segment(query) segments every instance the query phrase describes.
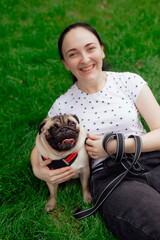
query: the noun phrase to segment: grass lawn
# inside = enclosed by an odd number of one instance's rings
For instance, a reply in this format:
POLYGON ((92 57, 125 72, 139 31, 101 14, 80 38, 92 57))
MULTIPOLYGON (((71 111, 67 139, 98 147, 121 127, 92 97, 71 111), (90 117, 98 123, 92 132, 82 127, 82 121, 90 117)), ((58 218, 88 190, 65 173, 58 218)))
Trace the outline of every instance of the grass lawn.
POLYGON ((159 12, 160 0, 80 0, 57 0, 26 0, 0 0, 0 97, 1 101, 0 136, 0 147, 1 153, 0 168, 0 188, 1 192, 0 219, 0 239, 7 240, 39 239, 52 240, 101 240, 105 239, 116 240, 105 226, 98 213, 86 219, 80 221, 73 219, 72 212, 77 206, 90 207, 83 203, 81 187, 79 181, 73 181, 64 188, 60 188, 58 192, 58 204, 54 213, 46 214, 44 208, 47 198, 48 190, 44 182, 39 180, 33 175, 30 162, 30 153, 33 148, 38 125, 46 116, 54 100, 68 89, 72 84, 70 76, 64 68, 59 58, 57 46, 57 40, 62 30, 69 24, 80 21, 89 23, 96 28, 106 46, 106 60, 110 66, 110 71, 127 71, 139 73, 147 81, 160 104, 160 83, 159 79, 160 71, 160 59, 159 44, 160 22, 159 12))

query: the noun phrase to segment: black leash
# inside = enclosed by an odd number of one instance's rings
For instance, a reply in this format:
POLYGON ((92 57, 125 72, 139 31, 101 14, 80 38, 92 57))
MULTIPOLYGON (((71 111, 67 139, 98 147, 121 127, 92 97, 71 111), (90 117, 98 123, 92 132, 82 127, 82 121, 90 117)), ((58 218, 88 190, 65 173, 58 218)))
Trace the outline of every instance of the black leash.
POLYGON ((135 135, 129 136, 134 138, 135 142, 135 154, 131 154, 131 156, 129 159, 124 153, 124 138, 123 134, 117 133, 119 134, 115 134, 109 133, 104 136, 103 142, 103 146, 106 151, 110 157, 112 157, 115 162, 120 161, 125 170, 124 172, 120 174, 106 186, 96 202, 94 206, 88 209, 84 210, 81 208, 77 208, 73 213, 74 217, 77 219, 82 219, 87 217, 94 213, 94 212, 98 210, 98 209, 112 192, 119 184, 125 177, 127 174, 129 172, 133 174, 138 174, 141 172, 141 168, 138 162, 139 158, 141 154, 142 145, 141 138, 138 136, 133 136, 135 135), (107 151, 107 144, 111 138, 112 140, 113 138, 117 140, 117 150, 116 155, 110 155, 107 151))

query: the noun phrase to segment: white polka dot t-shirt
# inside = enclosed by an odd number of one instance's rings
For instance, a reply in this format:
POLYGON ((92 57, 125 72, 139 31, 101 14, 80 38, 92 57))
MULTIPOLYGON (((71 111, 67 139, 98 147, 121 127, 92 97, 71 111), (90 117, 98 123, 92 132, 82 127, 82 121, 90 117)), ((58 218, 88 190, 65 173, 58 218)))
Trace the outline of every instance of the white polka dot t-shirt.
POLYGON ((137 98, 142 88, 146 83, 139 75, 132 73, 126 72, 122 73, 114 72, 106 72, 107 76, 107 80, 106 84, 102 90, 93 94, 88 94, 82 91, 74 84, 65 94, 60 96, 55 102, 51 108, 48 113, 49 117, 52 117, 59 114, 76 114, 80 120, 80 124, 85 128, 87 132, 97 135, 103 135, 108 132, 124 133, 125 138, 132 134, 141 135, 146 132, 141 123, 138 111, 135 104, 137 98))

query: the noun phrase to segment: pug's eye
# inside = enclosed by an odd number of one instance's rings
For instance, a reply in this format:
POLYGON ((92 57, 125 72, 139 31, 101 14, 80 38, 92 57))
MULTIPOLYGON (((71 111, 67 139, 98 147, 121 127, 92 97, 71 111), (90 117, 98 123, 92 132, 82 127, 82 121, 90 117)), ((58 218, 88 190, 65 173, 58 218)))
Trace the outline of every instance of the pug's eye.
POLYGON ((56 124, 55 124, 49 129, 49 133, 53 133, 54 131, 58 129, 58 125, 56 124))
POLYGON ((76 123, 71 121, 67 124, 70 126, 76 126, 76 123))

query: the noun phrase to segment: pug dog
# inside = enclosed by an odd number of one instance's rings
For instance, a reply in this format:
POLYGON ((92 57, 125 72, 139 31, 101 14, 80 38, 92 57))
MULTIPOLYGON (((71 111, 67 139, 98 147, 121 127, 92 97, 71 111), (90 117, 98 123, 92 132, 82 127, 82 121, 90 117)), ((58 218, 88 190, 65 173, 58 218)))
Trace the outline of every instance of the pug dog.
MULTIPOLYGON (((69 114, 70 115, 58 115, 54 117, 50 118, 49 117, 45 118, 38 128, 39 132, 36 138, 36 145, 38 150, 39 158, 40 162, 47 159, 51 159, 53 161, 47 166, 52 170, 71 165, 74 170, 75 168, 75 174, 72 178, 80 178, 81 183, 83 192, 83 199, 85 203, 90 203, 92 199, 90 194, 88 185, 90 173, 89 168, 89 158, 87 153, 85 149, 85 142, 87 135, 84 129, 80 124, 77 116, 69 114)), ((48 186, 50 194, 50 198, 46 205, 45 209, 48 213, 54 209, 57 202, 56 198, 57 192, 58 184, 53 184, 46 182, 48 186)))

